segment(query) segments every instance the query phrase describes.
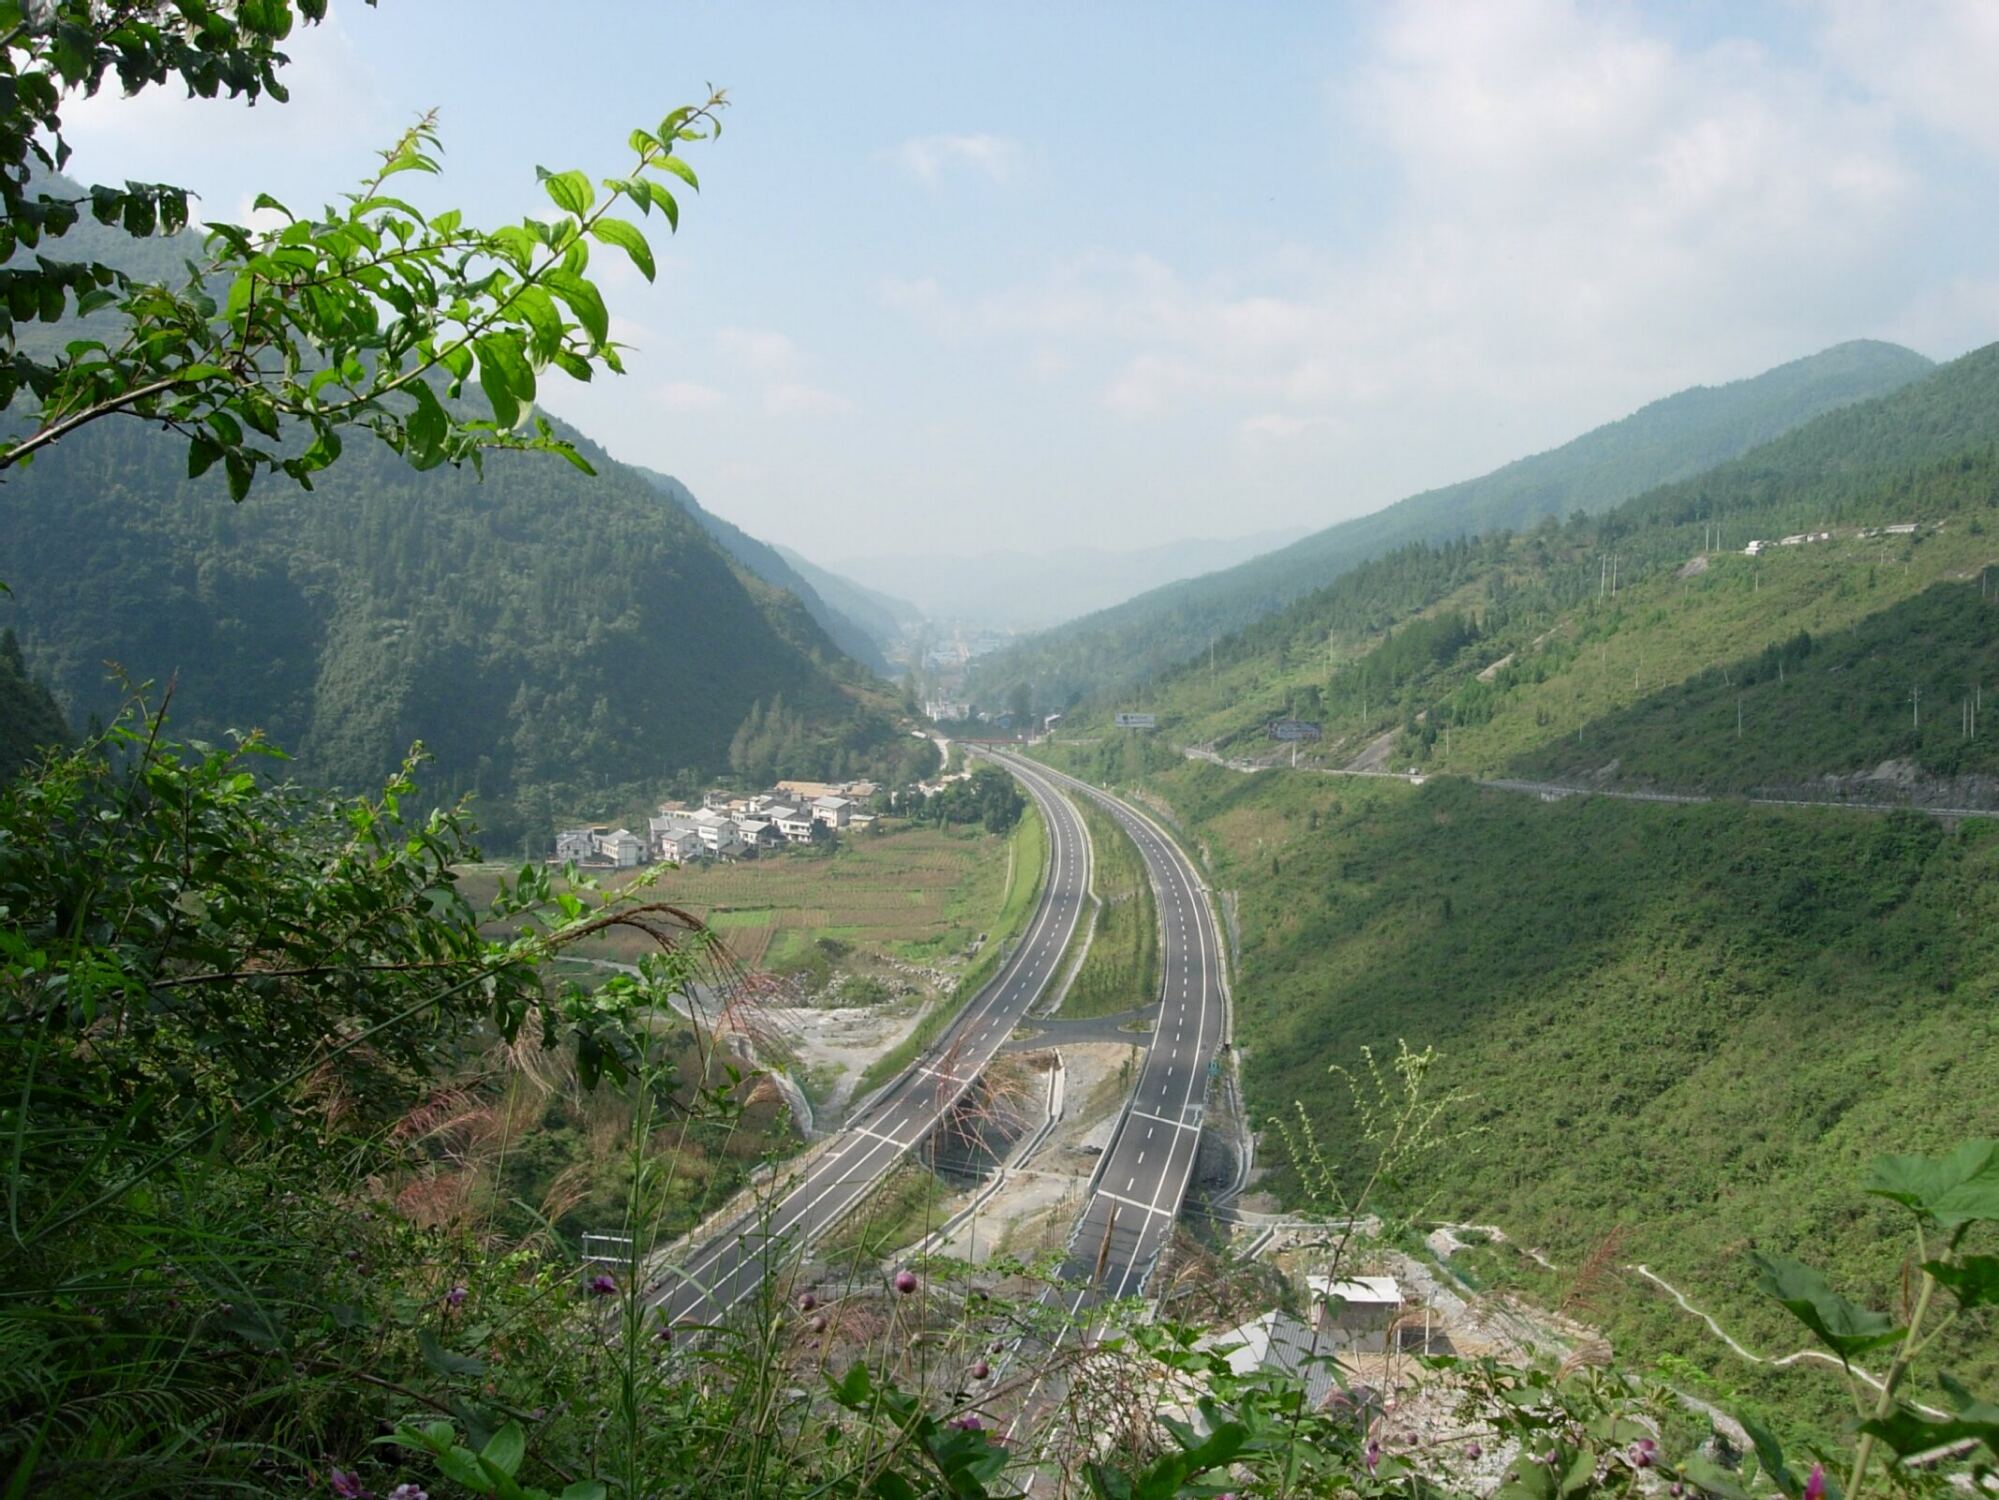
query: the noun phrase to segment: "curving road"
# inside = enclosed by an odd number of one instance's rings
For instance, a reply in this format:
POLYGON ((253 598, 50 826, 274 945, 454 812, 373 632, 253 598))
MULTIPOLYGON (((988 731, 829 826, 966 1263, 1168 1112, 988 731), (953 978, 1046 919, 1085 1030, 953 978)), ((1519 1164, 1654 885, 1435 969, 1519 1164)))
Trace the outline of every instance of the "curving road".
POLYGON ((769 1270, 814 1240, 867 1197, 884 1175, 935 1127, 986 1066, 1057 973, 1089 889, 1089 844, 1080 815, 1039 769, 1009 759, 1005 762, 1039 808, 1049 835, 1049 862, 1038 907, 1016 949, 996 975, 916 1064, 872 1098, 780 1200, 730 1222, 682 1264, 668 1269, 649 1294, 672 1322, 718 1320, 757 1290, 769 1270))
POLYGON ((1061 1272, 1065 1300, 1072 1315, 1098 1303, 1141 1293, 1167 1242, 1192 1177, 1212 1064, 1228 1036, 1228 999, 1219 934, 1198 873, 1180 849, 1142 812, 1078 779, 1005 754, 1007 766, 1025 780, 1036 776, 1100 804, 1132 838, 1144 860, 1162 927, 1160 1011, 1147 1056, 1126 1109, 1101 1160, 1061 1272))

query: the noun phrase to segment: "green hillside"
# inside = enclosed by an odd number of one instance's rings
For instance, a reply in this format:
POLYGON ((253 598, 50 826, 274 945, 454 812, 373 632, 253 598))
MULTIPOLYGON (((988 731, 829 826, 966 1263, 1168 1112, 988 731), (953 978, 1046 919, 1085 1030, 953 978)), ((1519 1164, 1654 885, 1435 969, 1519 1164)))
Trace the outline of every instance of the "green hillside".
MULTIPOLYGON (((1216 885, 1236 893, 1242 943, 1235 1016, 1252 1110, 1263 1121, 1303 1105, 1327 1142, 1338 1143, 1351 1121, 1328 1065, 1360 1066, 1362 1047, 1437 1046, 1445 1056, 1438 1085, 1476 1095, 1454 1123, 1482 1132, 1424 1170, 1436 1218, 1499 1223, 1518 1243, 1539 1247, 1564 1271, 1535 1288, 1552 1302, 1575 1290, 1575 1271, 1613 1234, 1612 1267, 1645 1263, 1707 1305, 1751 1348, 1779 1354, 1799 1345, 1794 1325, 1754 1289, 1744 1253, 1750 1244, 1824 1264, 1839 1285, 1891 1306, 1905 1248, 1886 1209, 1857 1207, 1849 1185, 1875 1153, 1939 1151, 1958 1139, 1999 1131, 1999 821, 1973 820, 1954 832, 1920 814, 1666 806, 1581 798, 1555 804, 1446 779, 1423 785, 1184 765, 1149 778, 1212 857, 1216 885)), ((1656 1289, 1618 1268, 1591 1303, 1625 1357, 1678 1353, 1763 1402, 1829 1421, 1844 1399, 1831 1372, 1759 1373, 1733 1358, 1656 1289)), ((1989 1387, 1999 1350, 1969 1336, 1953 1366, 1989 1387)))
POLYGON ((470 471, 415 472, 376 445, 358 445, 307 494, 271 490, 231 507, 218 480, 185 481, 172 451, 139 429, 106 424, 67 441, 0 492, 0 574, 13 590, 0 604, 73 719, 112 712, 119 698, 107 661, 135 680, 174 681, 179 732, 204 738, 259 727, 298 756, 300 776, 350 788, 375 782, 420 738, 438 759, 426 785, 441 796, 478 792, 483 824, 498 843, 543 836, 555 819, 727 769, 738 731, 754 718, 759 759, 790 775, 872 771, 895 777, 915 741, 896 733, 886 692, 833 646, 799 601, 735 565, 686 511, 662 504, 650 482, 582 442, 599 476, 532 459, 489 462, 483 483, 470 471))
POLYGON ((58 704, 43 682, 31 673, 13 628, 0 629, 0 782, 32 763, 44 748, 69 745, 72 738, 58 704))
POLYGON ((865 629, 884 652, 922 625, 923 613, 908 601, 874 590, 814 564, 794 550, 780 545, 773 549, 833 607, 865 629))
POLYGON ((1704 475, 1650 492, 1601 517, 1543 523, 1530 532, 1408 548, 1370 563, 1215 648, 1214 657, 1173 670, 1139 693, 1070 714, 1065 733, 1095 733, 1116 706, 1151 708, 1174 743, 1211 743, 1231 757, 1274 754, 1262 726, 1281 715, 1322 722, 1326 739, 1305 749, 1304 763, 1339 767, 1361 759, 1486 775, 1592 772, 1642 785, 1731 791, 1873 770, 1892 759, 1945 778, 1999 769, 1991 737, 1971 738, 1961 711, 1999 659, 1999 608, 1979 573, 1999 557, 1999 348, 1970 355, 1889 396, 1841 410, 1704 475), (1742 555, 1746 540, 1810 532, 1826 539, 1742 555), (1717 521, 1728 550, 1703 552, 1717 521), (1931 706, 1917 725, 1913 692, 1931 706))
POLYGON ((689 513, 733 559, 767 583, 794 594, 839 650, 873 671, 886 676, 890 670, 879 643, 866 628, 826 602, 818 590, 771 545, 745 533, 742 529, 702 507, 689 489, 675 478, 638 466, 632 466, 664 494, 689 513))
POLYGON ((1411 545, 1531 526, 1544 517, 1600 512, 1663 483, 1701 473, 1829 410, 1894 390, 1933 368, 1923 357, 1893 344, 1856 340, 1726 386, 1685 390, 1543 454, 1517 461, 1480 478, 1410 497, 1378 513, 1343 522, 1238 566, 1159 589, 1042 634, 976 664, 968 692, 977 699, 997 701, 1014 682, 1030 682, 1040 702, 1059 703, 1085 692, 1115 692, 1201 653, 1214 635, 1227 637, 1370 559, 1411 545))

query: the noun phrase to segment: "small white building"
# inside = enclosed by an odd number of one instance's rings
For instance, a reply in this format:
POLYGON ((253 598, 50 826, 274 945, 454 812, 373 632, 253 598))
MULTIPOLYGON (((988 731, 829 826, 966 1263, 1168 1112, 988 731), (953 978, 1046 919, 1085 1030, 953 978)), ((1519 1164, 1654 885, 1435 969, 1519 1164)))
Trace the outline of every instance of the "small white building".
POLYGON ((699 859, 707 857, 708 851, 698 835, 692 828, 680 827, 667 830, 656 837, 655 846, 657 858, 684 864, 699 859))
POLYGON ((877 821, 877 814, 857 812, 852 815, 849 821, 850 828, 856 831, 864 831, 872 829, 877 821))
POLYGON ((629 830, 620 828, 600 837, 597 852, 615 868, 632 868, 642 864, 645 853, 645 843, 629 830))
POLYGON ((772 819, 784 840, 796 844, 810 844, 815 820, 810 812, 789 808, 771 809, 772 819))
POLYGON ((855 809, 852 799, 836 795, 826 795, 815 799, 811 805, 812 818, 836 830, 847 826, 855 809))
POLYGON ((784 841, 784 835, 774 822, 757 818, 745 818, 737 823, 738 834, 746 847, 759 850, 780 847, 784 841))
POLYGON ((556 834, 554 856, 556 863, 582 862, 594 859, 598 853, 598 841, 608 830, 600 825, 561 830, 556 834))

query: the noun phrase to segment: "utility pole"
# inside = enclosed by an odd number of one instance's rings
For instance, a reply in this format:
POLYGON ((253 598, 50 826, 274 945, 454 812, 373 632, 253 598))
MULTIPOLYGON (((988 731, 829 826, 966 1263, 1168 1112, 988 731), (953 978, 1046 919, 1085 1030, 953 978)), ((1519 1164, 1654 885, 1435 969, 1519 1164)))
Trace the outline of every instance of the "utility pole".
POLYGON ((1920 687, 1919 683, 1913 686, 1911 695, 1912 707, 1912 728, 1920 729, 1920 687))
POLYGON ((1737 704, 1737 735, 1738 741, 1742 738, 1743 730, 1743 707, 1742 696, 1738 693, 1737 704))

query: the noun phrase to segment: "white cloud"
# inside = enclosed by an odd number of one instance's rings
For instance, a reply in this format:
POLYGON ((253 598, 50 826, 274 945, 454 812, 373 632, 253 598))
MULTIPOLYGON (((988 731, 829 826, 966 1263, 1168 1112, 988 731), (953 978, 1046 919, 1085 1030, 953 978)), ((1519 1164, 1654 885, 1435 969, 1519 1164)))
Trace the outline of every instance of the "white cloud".
POLYGON ((812 380, 810 362, 789 337, 774 330, 731 327, 720 330, 716 338, 723 354, 761 384, 761 405, 767 414, 779 417, 820 418, 846 414, 858 409, 851 399, 812 380))
POLYGON ((766 411, 779 416, 829 417, 848 414, 856 410, 855 402, 835 392, 801 382, 783 381, 766 389, 764 400, 766 411))
POLYGON ((1890 334, 1906 298, 1905 240, 1924 194, 1890 106, 1748 41, 1687 45, 1644 31, 1640 13, 1551 0, 1469 6, 1439 1, 1382 11, 1365 58, 1329 96, 1338 141, 1374 166, 1366 236, 1341 247, 1275 246, 1268 255, 1197 275, 1151 253, 1087 253, 1006 288, 965 295, 926 277, 882 283, 878 300, 949 341, 1014 339, 1027 359, 1058 349, 1079 371, 1094 370, 1103 405, 1132 423, 1190 422, 1236 437, 1238 457, 1289 450, 1300 465, 1339 466, 1351 510, 1563 439, 1687 383, 1734 378, 1847 337, 1890 334))
POLYGON ((950 170, 963 169, 1002 183, 1012 179, 1019 167, 1022 153, 1018 142, 1010 138, 985 133, 931 135, 907 139, 888 153, 896 163, 925 184, 935 186, 950 170))
POLYGON ((668 411, 679 413, 713 411, 726 405, 726 395, 716 387, 692 381, 674 381, 660 386, 651 393, 655 403, 668 411))
POLYGON ((1912 117, 1964 139, 1991 157, 1999 154, 1999 7, 1986 0, 1937 0, 1918 6, 1883 0, 1834 0, 1820 10, 1819 42, 1826 55, 1860 85, 1912 117))
POLYGON ((726 326, 717 333, 717 341, 724 354, 748 372, 765 377, 790 377, 799 369, 801 361, 795 345, 788 337, 775 331, 726 326))

